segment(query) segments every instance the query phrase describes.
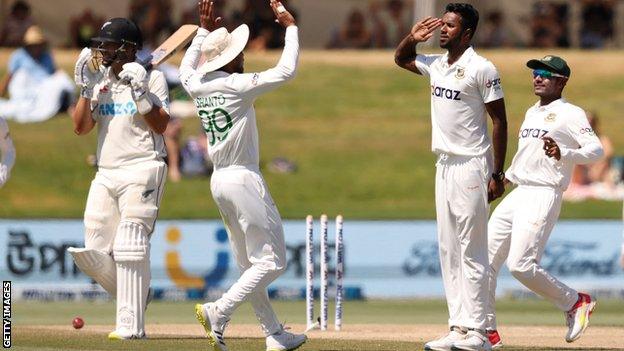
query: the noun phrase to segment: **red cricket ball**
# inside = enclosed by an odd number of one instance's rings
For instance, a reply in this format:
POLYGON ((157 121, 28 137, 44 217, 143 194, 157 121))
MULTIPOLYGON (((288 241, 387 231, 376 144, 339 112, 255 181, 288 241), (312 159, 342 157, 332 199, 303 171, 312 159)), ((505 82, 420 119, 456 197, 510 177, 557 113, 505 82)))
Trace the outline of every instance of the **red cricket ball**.
POLYGON ((72 322, 73 327, 76 329, 81 329, 84 325, 84 321, 83 319, 79 317, 75 317, 72 322))

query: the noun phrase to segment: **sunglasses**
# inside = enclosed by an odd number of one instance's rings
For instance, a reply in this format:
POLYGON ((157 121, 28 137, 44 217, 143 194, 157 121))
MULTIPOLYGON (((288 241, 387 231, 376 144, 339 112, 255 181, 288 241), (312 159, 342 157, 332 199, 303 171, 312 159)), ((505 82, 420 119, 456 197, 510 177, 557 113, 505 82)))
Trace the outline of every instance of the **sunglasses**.
POLYGON ((562 75, 558 74, 545 70, 538 69, 533 71, 533 77, 535 78, 539 77, 547 79, 552 79, 553 77, 568 78, 567 76, 562 75))

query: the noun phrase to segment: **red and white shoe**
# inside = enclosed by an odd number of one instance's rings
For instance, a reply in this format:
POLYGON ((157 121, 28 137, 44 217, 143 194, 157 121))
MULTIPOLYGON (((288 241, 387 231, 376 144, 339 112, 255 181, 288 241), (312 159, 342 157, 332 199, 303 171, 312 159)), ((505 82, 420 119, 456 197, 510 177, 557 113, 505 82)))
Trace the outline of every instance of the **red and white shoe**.
POLYGON ((578 301, 575 304, 569 311, 565 312, 566 323, 569 329, 564 339, 569 343, 579 339, 588 326, 590 317, 595 308, 596 302, 589 294, 579 293, 578 301))
POLYGON ((498 349, 502 347, 503 345, 502 341, 499 334, 496 330, 487 330, 487 336, 489 340, 492 345, 492 349, 498 349))

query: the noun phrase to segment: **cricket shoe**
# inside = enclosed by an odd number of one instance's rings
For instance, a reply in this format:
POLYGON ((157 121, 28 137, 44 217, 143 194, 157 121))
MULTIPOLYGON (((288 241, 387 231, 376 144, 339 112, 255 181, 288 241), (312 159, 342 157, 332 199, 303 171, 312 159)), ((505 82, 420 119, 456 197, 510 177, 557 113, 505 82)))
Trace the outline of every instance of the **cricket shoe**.
POLYGON ((451 331, 445 336, 433 341, 427 342, 424 346, 424 350, 429 351, 450 351, 452 346, 455 342, 460 341, 466 338, 467 334, 459 328, 454 326, 455 327, 451 327, 451 331))
POLYGON ((496 330, 487 330, 486 332, 489 340, 492 346, 492 350, 497 349, 502 348, 503 344, 499 334, 496 330))
POLYGON ((590 295, 582 293, 578 293, 579 299, 569 311, 565 312, 566 323, 568 327, 568 331, 564 339, 569 343, 578 339, 583 333, 589 325, 590 316, 594 310, 596 305, 596 301, 592 299, 590 295))
POLYGON ((492 346, 487 336, 475 330, 470 330, 464 339, 454 342, 451 348, 452 351, 492 351, 492 346))
POLYGON ((220 314, 214 303, 203 304, 195 304, 195 311, 196 317, 199 322, 204 328, 207 335, 208 341, 214 351, 229 351, 223 340, 223 332, 230 319, 220 314))
POLYGON ((295 350, 305 343, 308 337, 304 334, 297 334, 291 333, 287 331, 281 326, 280 330, 266 338, 266 351, 286 351, 295 350))
POLYGON ((122 327, 113 331, 108 334, 108 339, 111 340, 124 340, 141 339, 145 339, 147 338, 144 332, 138 335, 134 334, 129 330, 126 328, 122 327))

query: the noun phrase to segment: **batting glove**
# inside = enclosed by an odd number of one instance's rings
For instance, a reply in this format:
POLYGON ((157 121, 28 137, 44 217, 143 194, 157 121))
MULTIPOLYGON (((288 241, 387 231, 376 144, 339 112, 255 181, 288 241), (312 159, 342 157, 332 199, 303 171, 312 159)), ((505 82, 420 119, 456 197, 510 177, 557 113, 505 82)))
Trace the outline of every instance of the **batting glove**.
POLYGON ((122 66, 123 70, 119 74, 120 79, 129 83, 131 87, 133 99, 134 99, 140 114, 144 115, 150 112, 153 108, 153 104, 148 93, 148 77, 146 69, 141 65, 135 62, 127 63, 122 66))
POLYGON ((8 167, 5 165, 0 164, 0 187, 1 187, 5 184, 9 177, 8 167))
POLYGON ((76 84, 81 87, 81 96, 91 99, 93 93, 93 88, 103 77, 103 73, 101 70, 97 70, 90 64, 93 58, 92 57, 91 49, 85 47, 81 52, 75 66, 74 75, 74 79, 76 84))

